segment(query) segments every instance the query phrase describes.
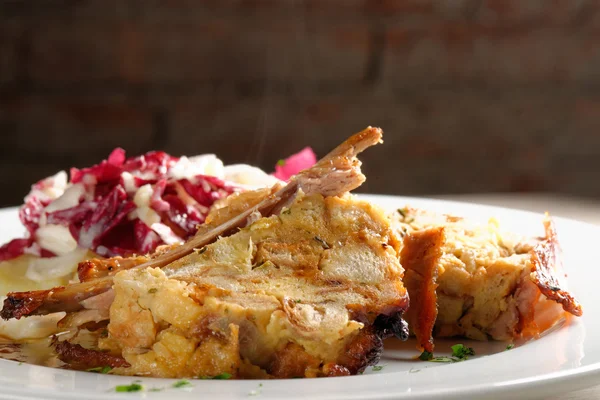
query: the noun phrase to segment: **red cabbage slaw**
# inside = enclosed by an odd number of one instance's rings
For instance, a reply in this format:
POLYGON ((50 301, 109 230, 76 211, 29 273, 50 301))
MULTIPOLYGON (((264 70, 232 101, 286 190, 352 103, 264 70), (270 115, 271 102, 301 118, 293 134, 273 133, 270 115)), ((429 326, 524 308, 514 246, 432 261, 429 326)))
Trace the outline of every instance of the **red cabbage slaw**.
POLYGON ((0 261, 9 260, 24 254, 31 254, 43 257, 50 257, 64 255, 78 248, 89 249, 101 256, 127 256, 152 252, 157 246, 184 241, 195 233, 198 225, 202 224, 214 202, 231 194, 249 188, 237 178, 248 171, 261 174, 260 185, 289 180, 291 176, 313 165, 317 159, 312 149, 306 148, 285 160, 280 160, 271 176, 253 167, 242 165, 232 166, 234 172, 228 176, 222 172, 223 166, 219 159, 211 155, 194 157, 195 161, 186 157, 175 157, 161 151, 153 151, 137 157, 127 158, 124 150, 118 147, 103 162, 85 169, 71 168, 69 183, 65 172, 43 179, 33 185, 19 210, 19 217, 27 232, 26 237, 12 240, 0 248, 0 261), (209 168, 198 168, 198 164, 207 164, 207 160, 215 165, 214 172, 209 168))

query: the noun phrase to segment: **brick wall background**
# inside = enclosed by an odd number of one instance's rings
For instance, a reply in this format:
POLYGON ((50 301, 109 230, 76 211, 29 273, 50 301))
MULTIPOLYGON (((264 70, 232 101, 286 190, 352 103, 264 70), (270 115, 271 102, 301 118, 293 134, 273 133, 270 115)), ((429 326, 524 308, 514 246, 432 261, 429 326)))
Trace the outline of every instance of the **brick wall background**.
POLYGON ((600 198, 600 0, 61 0, 0 0, 0 193, 0 205, 18 204, 32 182, 71 165, 84 166, 100 161, 116 146, 124 147, 131 155, 159 148, 175 154, 217 153, 227 162, 249 162, 268 169, 279 159, 309 144, 321 155, 348 135, 370 125, 383 127, 386 144, 364 154, 363 161, 368 180, 362 191, 414 195, 468 192, 513 191, 552 191, 600 198))

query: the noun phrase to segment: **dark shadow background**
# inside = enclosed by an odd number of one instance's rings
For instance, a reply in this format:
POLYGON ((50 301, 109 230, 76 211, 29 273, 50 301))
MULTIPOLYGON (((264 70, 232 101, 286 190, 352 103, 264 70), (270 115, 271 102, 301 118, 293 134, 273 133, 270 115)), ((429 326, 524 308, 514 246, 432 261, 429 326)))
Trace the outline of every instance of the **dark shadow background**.
POLYGON ((351 134, 369 125, 383 127, 385 144, 370 150, 362 157, 368 180, 361 191, 410 195, 483 192, 542 191, 600 197, 600 0, 215 0, 0 0, 0 205, 18 205, 33 181, 71 166, 86 166, 103 160, 114 147, 121 146, 132 155, 159 148, 177 155, 215 152, 227 163, 248 162, 270 170, 277 160, 310 144, 320 156, 351 134))

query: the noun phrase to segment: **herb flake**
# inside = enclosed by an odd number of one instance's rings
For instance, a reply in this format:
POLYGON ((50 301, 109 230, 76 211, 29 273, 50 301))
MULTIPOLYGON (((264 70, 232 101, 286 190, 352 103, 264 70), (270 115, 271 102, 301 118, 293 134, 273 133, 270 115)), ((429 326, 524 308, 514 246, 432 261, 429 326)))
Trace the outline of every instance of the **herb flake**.
POLYGON ((475 351, 471 348, 463 345, 464 344, 457 344, 452 346, 451 345, 452 352, 452 356, 444 356, 434 357, 432 353, 425 351, 419 356, 419 360, 425 361, 445 363, 451 363, 463 361, 467 360, 468 356, 475 355, 475 351))
POLYGON ((159 290, 156 288, 150 288, 148 291, 149 294, 153 294, 157 292, 159 290))
POLYGON ((513 349, 515 346, 515 345, 511 343, 512 344, 508 344, 506 347, 505 351, 513 349))
POLYGON ((380 371, 385 367, 382 365, 377 365, 372 367, 372 370, 376 372, 380 371))
POLYGON ((457 358, 460 360, 464 360, 468 359, 468 356, 475 355, 474 349, 469 347, 462 345, 464 344, 456 344, 452 346, 451 345, 452 352, 452 356, 457 358))
POLYGON ((401 208, 396 211, 404 218, 406 218, 408 211, 406 208, 401 208))
POLYGON ((285 166, 286 162, 284 159, 281 159, 277 161, 276 165, 279 166, 285 166))
POLYGON ((172 385, 173 388, 181 388, 188 387, 192 386, 191 382, 190 382, 187 380, 179 380, 172 385))
POLYGON ((225 380, 230 379, 232 378, 232 374, 228 373, 225 372, 215 376, 202 376, 198 378, 200 379, 204 379, 204 380, 208 379, 219 380, 225 380))
POLYGON ((143 386, 138 383, 133 383, 129 385, 119 385, 115 387, 115 391, 118 392, 138 392, 143 390, 143 386))

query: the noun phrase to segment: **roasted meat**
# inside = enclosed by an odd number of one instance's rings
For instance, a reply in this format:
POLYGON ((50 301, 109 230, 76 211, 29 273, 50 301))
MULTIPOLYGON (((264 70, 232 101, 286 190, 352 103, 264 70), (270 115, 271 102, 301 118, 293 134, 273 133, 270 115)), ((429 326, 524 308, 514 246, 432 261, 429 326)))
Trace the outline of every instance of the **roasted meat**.
POLYGON ((523 237, 500 230, 497 221, 492 220, 486 225, 481 226, 456 216, 440 215, 407 207, 399 210, 395 215, 395 228, 404 238, 400 261, 406 270, 405 283, 412 303, 406 316, 421 346, 427 350, 432 337, 463 336, 478 340, 494 339, 501 340, 536 337, 571 314, 577 316, 582 314, 581 306, 566 289, 555 228, 549 216, 544 220, 545 236, 540 238, 523 237), (435 324, 432 333, 431 326, 432 317, 435 324))
POLYGON ((365 202, 348 197, 329 197, 298 195, 293 203, 278 215, 260 219, 231 236, 220 239, 161 269, 132 269, 115 275, 115 299, 110 310, 109 336, 101 341, 101 348, 122 354, 131 367, 119 369, 118 373, 169 377, 212 376, 225 373, 250 378, 256 373, 282 378, 356 374, 378 359, 382 346, 382 337, 392 334, 404 335, 403 323, 391 330, 407 305, 406 292, 401 281, 402 271, 397 254, 399 242, 382 211, 365 202), (227 362, 213 363, 216 352, 227 362), (379 316, 389 317, 389 324, 382 323, 382 317, 375 323, 379 316))
POLYGON ((79 354, 93 361, 97 350, 113 355, 114 373, 163 377, 185 377, 214 376, 226 373, 242 378, 263 377, 282 378, 349 375, 359 373, 379 359, 385 338, 394 335, 405 340, 409 332, 401 316, 408 305, 408 295, 402 283, 403 270, 398 257, 400 241, 384 212, 365 201, 359 201, 347 193, 364 181, 356 155, 366 148, 381 141, 381 130, 369 128, 349 139, 312 167, 296 176, 285 186, 234 195, 216 204, 197 234, 185 244, 164 250, 159 254, 128 259, 94 260, 80 265, 81 283, 45 291, 9 294, 1 314, 6 319, 58 311, 68 311, 63 326, 86 326, 108 320, 108 336, 100 339, 98 349, 83 349, 55 343, 59 352, 77 358, 79 354))
POLYGON ((436 288, 437 290, 438 265, 443 252, 442 247, 445 241, 444 227, 436 227, 416 231, 405 237, 400 255, 401 264, 405 270, 404 283, 411 297, 419 300, 412 303, 405 316, 410 328, 417 338, 419 349, 433 353, 434 348, 433 337, 433 331, 438 312, 436 288))

